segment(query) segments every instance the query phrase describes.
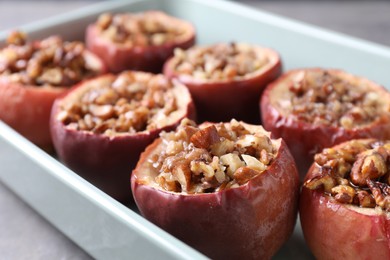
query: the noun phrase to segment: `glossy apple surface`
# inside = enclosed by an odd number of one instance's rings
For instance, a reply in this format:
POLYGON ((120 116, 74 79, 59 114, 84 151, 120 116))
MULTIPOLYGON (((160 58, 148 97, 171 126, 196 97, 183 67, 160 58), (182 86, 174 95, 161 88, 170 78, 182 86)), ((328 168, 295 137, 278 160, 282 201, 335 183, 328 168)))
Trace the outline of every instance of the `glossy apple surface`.
POLYGON ((103 60, 111 72, 117 73, 126 70, 137 70, 158 73, 162 72, 162 67, 165 61, 172 55, 175 48, 179 48, 186 49, 194 45, 196 36, 195 28, 190 23, 171 17, 169 17, 163 13, 158 11, 150 11, 144 13, 151 19, 157 19, 163 21, 165 20, 174 21, 185 30, 185 37, 159 45, 137 46, 129 46, 122 44, 118 44, 113 42, 108 39, 101 36, 99 30, 95 24, 92 24, 87 27, 86 34, 86 44, 89 49, 103 60))
MULTIPOLYGON (((300 199, 300 220, 306 242, 317 259, 390 259, 390 214, 381 210, 372 209, 338 203, 334 198, 324 194, 322 190, 313 190, 303 187, 300 199)), ((308 174, 307 179, 313 176, 313 166, 308 174)))
POLYGON ((281 59, 278 53, 271 49, 256 46, 252 46, 260 53, 268 58, 268 62, 262 68, 244 76, 236 79, 211 80, 205 79, 197 79, 188 75, 178 73, 174 67, 175 62, 174 57, 168 60, 164 66, 164 74, 169 77, 177 79, 188 87, 196 105, 199 122, 208 121, 215 122, 224 121, 228 121, 232 118, 250 123, 259 124, 259 119, 258 102, 261 94, 267 84, 276 79, 282 73, 282 66, 281 59))
POLYGON ((131 182, 133 195, 140 211, 143 216, 160 227, 201 252, 213 259, 270 259, 289 237, 293 230, 296 220, 299 180, 295 164, 284 142, 279 140, 279 147, 276 157, 267 170, 253 178, 247 183, 235 188, 231 188, 217 192, 196 194, 185 194, 165 191, 151 180, 156 174, 148 163, 150 158, 162 150, 161 139, 157 139, 146 149, 132 174, 131 182))
MULTIPOLYGON (((284 74, 277 80, 267 86, 261 98, 260 107, 262 123, 265 129, 271 132, 275 138, 283 138, 289 147, 297 165, 302 180, 313 161, 314 154, 320 151, 324 148, 329 147, 342 142, 353 139, 374 137, 380 139, 385 139, 390 138, 390 114, 386 113, 379 115, 375 121, 363 127, 355 127, 348 129, 338 126, 334 126, 315 124, 299 120, 287 112, 284 107, 291 106, 289 90, 288 89, 293 79, 304 70, 290 70, 284 74)), ((366 79, 355 76, 339 70, 327 70, 331 73, 338 75, 347 80, 355 81, 358 80, 380 95, 390 98, 390 93, 381 86, 366 79)), ((307 71, 320 71, 319 67, 312 69, 307 69, 307 71)))
POLYGON ((78 174, 114 198, 122 202, 127 202, 132 201, 130 189, 130 175, 138 160, 140 154, 145 148, 149 144, 157 137, 161 131, 169 131, 174 129, 184 117, 195 118, 195 109, 191 98, 187 89, 183 86, 178 86, 176 94, 179 98, 177 113, 171 118, 165 126, 152 130, 133 133, 118 133, 114 135, 97 134, 90 131, 84 131, 67 128, 63 122, 57 119, 58 114, 62 111, 61 107, 65 105, 69 101, 81 95, 91 87, 101 84, 101 85, 110 84, 116 76, 109 74, 85 82, 74 88, 65 95, 61 99, 57 99, 53 106, 51 118, 51 133, 55 149, 60 160, 73 170, 78 174))

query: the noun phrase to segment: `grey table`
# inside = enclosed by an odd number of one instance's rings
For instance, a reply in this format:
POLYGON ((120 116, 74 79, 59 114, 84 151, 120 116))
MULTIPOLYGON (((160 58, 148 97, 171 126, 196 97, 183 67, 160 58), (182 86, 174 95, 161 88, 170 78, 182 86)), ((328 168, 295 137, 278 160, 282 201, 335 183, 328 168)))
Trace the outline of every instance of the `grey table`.
MULTIPOLYGON (((0 183, 0 259, 90 259, 89 255, 72 242, 15 195, 6 187, 0 183)), ((386 1, 292 1, 241 1, 251 7, 258 8, 306 22, 382 44, 390 46, 390 2, 386 1)), ((29 22, 73 10, 93 3, 93 1, 2 1, 0 3, 0 30, 10 29, 29 22)))

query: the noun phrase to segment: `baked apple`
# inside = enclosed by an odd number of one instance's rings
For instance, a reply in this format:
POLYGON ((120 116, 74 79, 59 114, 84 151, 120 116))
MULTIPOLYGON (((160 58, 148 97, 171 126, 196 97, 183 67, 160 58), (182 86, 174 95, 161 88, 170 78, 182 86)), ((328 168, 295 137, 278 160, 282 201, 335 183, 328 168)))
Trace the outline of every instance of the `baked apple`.
POLYGON ((279 55, 273 50, 254 45, 241 43, 221 44, 223 43, 206 46, 195 46, 185 51, 177 49, 174 55, 164 66, 164 74, 170 78, 176 78, 188 87, 194 100, 197 109, 199 121, 212 121, 216 122, 223 121, 228 121, 233 118, 253 123, 259 123, 259 119, 258 102, 261 94, 266 85, 280 75, 282 67, 279 55))
POLYGON ((315 160, 306 177, 303 187, 300 202, 300 216, 303 232, 308 245, 317 259, 390 259, 390 149, 390 141, 380 141, 376 139, 355 139, 324 150, 320 153, 315 155, 315 160))
POLYGON ((205 123, 199 126, 185 118, 175 132, 165 132, 149 146, 145 150, 132 174, 131 182, 134 199, 140 211, 144 217, 213 259, 269 259, 291 235, 296 221, 299 179, 295 163, 285 143, 280 139, 270 139, 270 134, 261 127, 232 120, 228 123, 205 123))
POLYGON ((110 71, 115 72, 120 72, 127 69, 145 71, 157 73, 161 72, 164 62, 172 55, 175 48, 190 48, 195 42, 195 29, 191 23, 168 15, 160 11, 147 11, 140 13, 120 13, 116 14, 106 13, 100 15, 96 22, 88 26, 86 33, 86 43, 89 49, 104 60, 110 71))
POLYGON ((125 202, 132 200, 130 189, 130 175, 142 151, 164 130, 168 131, 174 129, 184 117, 194 118, 195 109, 190 94, 185 86, 168 80, 162 75, 157 75, 141 72, 132 72, 128 71, 117 75, 104 75, 85 82, 76 87, 54 103, 51 118, 51 132, 55 149, 58 155, 59 159, 84 178, 116 199, 125 202))
POLYGON ((348 140, 360 138, 372 138, 385 139, 390 138, 390 93, 381 86, 364 78, 353 75, 340 70, 330 69, 311 68, 305 69, 292 70, 286 73, 266 88, 261 99, 260 109, 264 128, 269 131, 277 138, 282 137, 286 142, 295 159, 302 179, 306 174, 315 154, 323 149, 348 140))
POLYGON ((12 127, 31 141, 47 151, 51 150, 52 146, 49 129, 49 120, 51 108, 54 99, 69 89, 69 87, 85 79, 92 77, 101 73, 105 70, 103 63, 94 55, 86 50, 81 42, 69 42, 63 41, 60 37, 54 36, 39 41, 31 42, 26 42, 26 36, 24 33, 15 31, 9 35, 6 46, 0 50, 0 119, 12 127))

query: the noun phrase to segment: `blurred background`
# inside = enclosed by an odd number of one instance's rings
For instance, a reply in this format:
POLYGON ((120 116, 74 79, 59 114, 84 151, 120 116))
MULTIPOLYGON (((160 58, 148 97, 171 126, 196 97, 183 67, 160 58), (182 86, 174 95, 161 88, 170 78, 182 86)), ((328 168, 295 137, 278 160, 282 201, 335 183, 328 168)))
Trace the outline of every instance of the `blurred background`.
MULTIPOLYGON (((240 2, 253 8, 257 8, 277 14, 347 34, 389 46, 390 46, 390 1, 386 0, 234 0, 232 1, 240 2)), ((0 30, 2 30, 36 20, 62 13, 92 4, 102 0, 83 0, 79 1, 67 0, 37 0, 31 1, 9 0, 0 0, 0 30)))

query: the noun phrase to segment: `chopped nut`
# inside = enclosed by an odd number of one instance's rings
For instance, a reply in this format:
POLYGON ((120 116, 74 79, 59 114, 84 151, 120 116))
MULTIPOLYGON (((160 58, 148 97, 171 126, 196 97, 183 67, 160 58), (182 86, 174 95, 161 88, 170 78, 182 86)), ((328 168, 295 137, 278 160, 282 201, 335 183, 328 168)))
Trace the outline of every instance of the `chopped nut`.
POLYGON ((212 125, 208 127, 200 130, 192 135, 190 139, 191 142, 194 143, 195 147, 202 148, 208 148, 214 144, 220 141, 220 137, 216 128, 214 125, 212 125))
POLYGON ((355 190, 351 186, 345 185, 340 185, 333 187, 331 190, 332 195, 334 195, 336 200, 342 203, 352 203, 355 196, 355 190))
POLYGON ((174 54, 176 67, 174 68, 180 73, 188 74, 195 78, 202 79, 212 79, 217 80, 226 79, 234 79, 239 78, 256 71, 263 67, 268 62, 267 58, 256 49, 256 47, 243 44, 218 44, 204 47, 196 46, 185 51, 181 50, 176 50, 174 54))
MULTIPOLYGON (((158 171, 158 176, 155 180, 158 185, 165 189, 172 187, 172 192, 200 193, 218 191, 239 186, 244 184, 254 177, 262 173, 268 167, 276 153, 275 145, 268 137, 262 138, 261 132, 254 133, 247 129, 243 123, 233 120, 229 123, 220 123, 198 127, 192 122, 187 119, 182 121, 180 125, 175 132, 161 134, 165 147, 161 153, 153 157, 150 161, 151 165, 158 171), (185 180, 191 182, 184 187, 178 189, 176 186, 166 184, 166 176, 168 172, 172 172, 178 165, 180 166, 179 175, 186 176, 185 180), (247 153, 240 153, 240 149, 238 144, 244 137, 250 140, 256 140, 255 144, 255 154, 263 154, 263 162, 247 153), (269 154, 261 147, 266 147, 270 150, 269 154), (249 137, 249 135, 255 136, 254 139, 249 137), (184 165, 189 165, 184 170, 184 165), (188 173, 192 177, 187 177, 188 173), (267 147, 271 144, 271 148, 267 147)), ((182 187, 185 181, 179 181, 182 187)), ((253 145, 250 141, 248 145, 253 145)))
POLYGON ((326 175, 322 177, 316 177, 307 181, 304 183, 305 187, 306 187, 313 190, 318 188, 323 187, 325 192, 330 193, 331 193, 333 186, 334 188, 337 184, 336 180, 330 176, 328 175, 326 175))
POLYGON ((296 75, 289 89, 291 96, 290 113, 299 120, 318 125, 341 127, 348 129, 363 127, 379 119, 378 113, 389 114, 388 102, 385 102, 384 98, 380 97, 368 89, 366 84, 362 84, 358 78, 350 79, 346 79, 330 70, 306 70, 296 75))
POLYGON ((64 42, 57 36, 49 37, 38 42, 26 42, 26 34, 17 31, 10 34, 8 38, 8 45, 4 48, 0 50, 0 73, 6 73, 8 78, 12 81, 27 85, 44 86, 42 85, 61 86, 71 86, 85 79, 96 75, 100 73, 99 69, 90 67, 90 62, 86 61, 84 44, 80 42, 64 42))
POLYGON ((234 145, 235 145, 234 141, 228 140, 229 139, 225 139, 223 140, 215 143, 210 146, 211 150, 211 153, 216 155, 218 156, 222 156, 228 153, 231 153, 234 149, 234 145))
POLYGON ((63 79, 63 74, 60 69, 56 68, 50 68, 52 69, 47 69, 43 71, 43 73, 39 76, 37 78, 37 82, 42 84, 43 83, 45 82, 51 85, 60 85, 63 79))
POLYGON ((198 175, 202 173, 208 179, 212 179, 210 178, 214 177, 214 169, 209 165, 202 161, 191 161, 191 170, 194 174, 198 175))
POLYGON ((389 163, 390 145, 390 141, 379 141, 372 139, 363 139, 359 140, 353 140, 345 143, 334 148, 325 149, 314 157, 316 161, 315 176, 305 182, 304 186, 310 189, 319 189, 323 187, 325 192, 334 197, 339 203, 351 204, 367 208, 373 208, 377 206, 386 211, 390 211, 390 191, 389 178, 390 174, 387 165, 389 163))
POLYGON ((113 19, 112 14, 106 13, 102 14, 98 17, 98 19, 97 24, 100 28, 104 30, 108 28, 111 23, 113 19))
POLYGON ((161 12, 155 12, 133 13, 129 13, 115 14, 105 13, 99 16, 96 25, 100 30, 100 34, 104 37, 116 43, 123 44, 129 46, 139 46, 162 45, 180 39, 185 34, 184 21, 178 23, 178 19, 168 16, 161 12))
POLYGON ((172 169, 172 174, 180 184, 183 191, 186 191, 190 189, 191 179, 191 174, 189 169, 187 166, 180 164, 182 165, 178 165, 172 169))
POLYGON ((374 150, 369 150, 358 155, 357 159, 352 168, 351 173, 351 179, 354 184, 361 186, 365 186, 368 179, 372 180, 382 176, 387 172, 386 158, 384 158, 381 154, 374 150))
POLYGON ((237 154, 233 153, 228 153, 230 154, 225 154, 220 157, 220 159, 221 163, 227 167, 227 174, 232 178, 233 178, 233 174, 237 171, 238 168, 245 166, 245 163, 242 161, 241 160, 237 154))
POLYGON ((112 105, 95 105, 91 104, 89 107, 89 110, 93 116, 98 117, 103 119, 107 119, 113 116, 114 110, 112 105))
POLYGON ((27 38, 25 33, 18 31, 12 31, 7 38, 7 44, 20 45, 24 45, 26 41, 26 37, 27 38))
MULTIPOLYGON (((67 112, 65 117, 61 117, 61 121, 66 125, 76 122, 81 125, 80 129, 109 135, 122 132, 133 133, 146 130, 152 130, 162 126, 166 125, 169 116, 173 113, 178 110, 177 97, 172 93, 175 86, 172 82, 168 81, 161 75, 156 75, 139 72, 123 72, 110 80, 102 81, 107 85, 99 85, 99 77, 96 83, 87 85, 88 89, 82 91, 79 98, 65 103, 62 108, 67 112), (157 101, 162 98, 161 102, 157 101)), ((181 132, 189 135, 191 131, 191 126, 186 126, 186 129, 181 132)), ((179 149, 177 145, 170 147, 171 152, 179 149)))
POLYGON ((243 154, 242 157, 245 162, 247 166, 253 169, 261 172, 265 170, 266 168, 266 166, 261 162, 257 159, 252 156, 243 154))
POLYGON ((375 198, 374 200, 373 196, 366 191, 360 190, 361 191, 357 191, 357 196, 359 201, 359 205, 362 207, 370 208, 374 208, 376 205, 375 198))
POLYGON ((377 205, 386 210, 390 210, 390 187, 384 183, 376 182, 369 180, 368 179, 367 183, 372 193, 374 198, 377 205))
POLYGON ((255 176, 259 174, 259 172, 249 167, 244 166, 237 169, 235 173, 233 174, 234 178, 237 182, 237 183, 241 185, 246 183, 255 176))

